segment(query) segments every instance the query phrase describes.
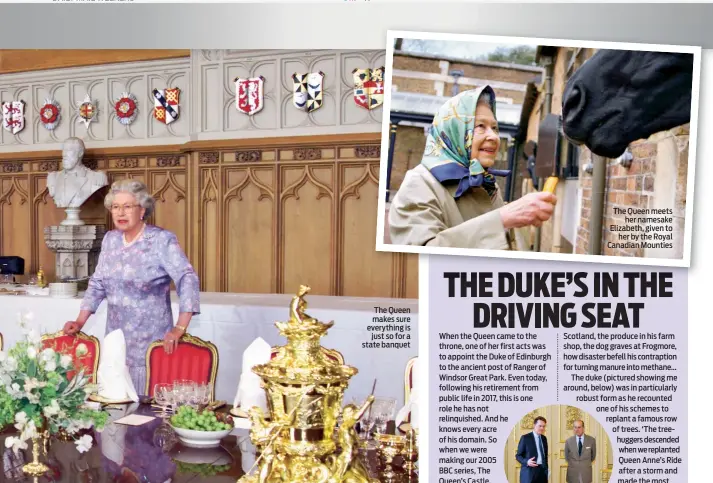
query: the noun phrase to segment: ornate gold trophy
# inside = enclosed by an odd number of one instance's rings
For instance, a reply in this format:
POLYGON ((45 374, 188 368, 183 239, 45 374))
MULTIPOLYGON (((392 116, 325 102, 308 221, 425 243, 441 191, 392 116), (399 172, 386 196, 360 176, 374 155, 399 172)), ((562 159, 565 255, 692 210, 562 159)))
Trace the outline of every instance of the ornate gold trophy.
POLYGON ((334 323, 321 323, 305 313, 306 303, 303 297, 311 289, 303 285, 290 303, 290 322, 276 322, 276 326, 288 342, 269 363, 255 366, 251 369, 263 379, 270 410, 270 419, 266 420, 260 409, 254 406, 249 412, 251 423, 251 439, 260 453, 255 471, 241 478, 239 483, 378 483, 377 479, 371 479, 357 456, 358 438, 354 426, 374 399, 371 395, 360 408, 351 404, 342 408, 343 395, 349 379, 357 373, 357 369, 340 363, 321 347, 320 339, 334 323), (339 429, 335 428, 340 418, 339 429))

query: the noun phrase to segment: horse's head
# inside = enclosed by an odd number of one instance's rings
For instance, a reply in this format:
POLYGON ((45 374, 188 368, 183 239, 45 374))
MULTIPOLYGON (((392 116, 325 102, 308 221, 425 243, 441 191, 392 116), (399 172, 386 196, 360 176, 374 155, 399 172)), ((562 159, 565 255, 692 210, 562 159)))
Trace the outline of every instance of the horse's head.
POLYGON ((594 153, 604 157, 615 158, 622 154, 631 142, 686 123, 690 121, 691 98, 693 75, 693 54, 608 50, 600 50, 579 68, 567 83, 563 96, 562 117, 564 135, 577 144, 584 144, 594 153))

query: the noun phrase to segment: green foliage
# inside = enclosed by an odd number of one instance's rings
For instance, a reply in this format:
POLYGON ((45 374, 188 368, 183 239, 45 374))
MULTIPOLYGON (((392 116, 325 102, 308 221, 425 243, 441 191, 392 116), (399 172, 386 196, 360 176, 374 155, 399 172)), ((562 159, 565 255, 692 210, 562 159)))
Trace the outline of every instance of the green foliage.
POLYGON ((21 432, 25 426, 24 420, 38 428, 45 428, 55 435, 61 429, 70 434, 94 426, 101 429, 106 423, 108 416, 106 412, 83 408, 87 393, 92 389, 88 384, 88 379, 81 370, 70 379, 67 374, 75 370, 68 355, 58 353, 51 349, 43 349, 38 335, 30 330, 25 339, 18 343, 5 354, 0 352, 0 429, 18 422, 18 428, 21 432))
POLYGON ((486 57, 488 61, 519 64, 524 65, 535 65, 536 49, 530 46, 522 45, 521 46, 511 47, 498 47, 486 57))

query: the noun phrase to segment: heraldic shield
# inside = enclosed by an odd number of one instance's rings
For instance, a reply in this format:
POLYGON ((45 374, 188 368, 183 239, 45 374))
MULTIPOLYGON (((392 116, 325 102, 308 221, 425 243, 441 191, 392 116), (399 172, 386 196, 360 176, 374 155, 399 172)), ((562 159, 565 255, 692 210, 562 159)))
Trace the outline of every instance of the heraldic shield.
POLYGON ((377 108, 383 104, 384 96, 384 66, 376 69, 355 69, 353 72, 355 85, 354 92, 354 98, 357 105, 370 110, 377 108))
POLYGON ((162 90, 156 89, 153 90, 154 102, 155 106, 154 111, 154 117, 155 119, 168 125, 176 120, 179 116, 179 102, 180 88, 167 88, 162 90))
POLYGON ((3 115, 3 128, 13 134, 19 133, 24 127, 25 123, 24 114, 25 114, 24 107, 24 101, 10 101, 2 103, 3 115))
POLYGON ((292 77, 293 81, 293 104, 299 109, 309 112, 315 111, 321 107, 323 102, 323 83, 324 75, 321 71, 316 73, 300 74, 295 73, 292 77))
POLYGON ((264 101, 264 92, 263 88, 265 79, 262 75, 258 77, 245 79, 239 78, 235 78, 236 94, 236 106, 238 110, 248 115, 253 115, 260 111, 263 107, 264 101))

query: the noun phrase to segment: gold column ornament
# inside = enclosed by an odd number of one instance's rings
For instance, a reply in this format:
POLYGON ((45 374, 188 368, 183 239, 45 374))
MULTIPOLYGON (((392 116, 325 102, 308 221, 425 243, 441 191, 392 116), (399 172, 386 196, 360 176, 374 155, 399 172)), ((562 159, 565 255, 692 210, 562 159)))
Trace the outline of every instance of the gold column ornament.
POLYGON ((37 285, 41 288, 45 288, 47 285, 47 281, 46 281, 44 272, 41 266, 40 267, 37 274, 37 285))
POLYGON ((350 378, 358 372, 356 368, 342 364, 327 356, 319 341, 335 322, 323 323, 305 313, 307 305, 303 297, 310 291, 310 287, 302 285, 290 305, 290 317, 288 322, 275 322, 280 334, 287 338, 287 344, 278 348, 277 355, 269 363, 253 366, 252 371, 261 377, 266 391, 270 414, 268 419, 257 406, 248 411, 251 422, 251 439, 260 454, 252 470, 240 479, 238 483, 378 483, 377 479, 372 479, 358 457, 358 436, 353 427, 373 401, 372 395, 359 407, 351 404, 342 408, 343 396, 350 378))
POLYGON ((23 472, 28 475, 35 477, 39 477, 47 473, 50 469, 48 466, 40 462, 39 457, 41 450, 41 439, 45 438, 44 434, 39 434, 32 438, 32 447, 33 461, 23 466, 23 472))

